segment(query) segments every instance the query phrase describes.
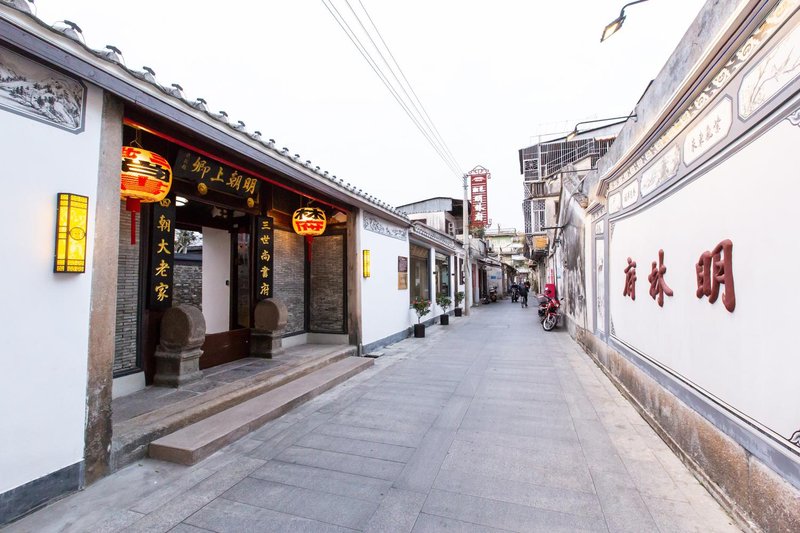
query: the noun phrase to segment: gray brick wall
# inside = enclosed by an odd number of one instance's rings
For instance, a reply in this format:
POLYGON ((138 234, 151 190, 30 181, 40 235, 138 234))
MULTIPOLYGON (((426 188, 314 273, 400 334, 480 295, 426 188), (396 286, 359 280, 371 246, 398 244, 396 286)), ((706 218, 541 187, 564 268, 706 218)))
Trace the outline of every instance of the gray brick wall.
POLYGON ((341 234, 321 237, 314 237, 312 252, 310 293, 310 330, 315 332, 338 333, 344 333, 344 264, 343 260, 345 239, 341 234))
POLYGON ((182 304, 188 304, 196 307, 202 311, 202 262, 180 262, 176 261, 174 267, 174 282, 173 305, 182 304))
POLYGON ((303 332, 305 322, 304 301, 305 243, 304 238, 291 231, 285 231, 276 229, 274 233, 274 298, 279 299, 288 307, 288 321, 285 333, 287 334, 303 332))
POLYGON ((136 369, 137 321, 137 310, 139 286, 139 248, 141 232, 140 215, 136 217, 137 231, 137 244, 131 246, 130 239, 131 216, 121 201, 120 208, 119 263, 117 290, 116 329, 115 334, 115 352, 113 368, 114 375, 136 369))

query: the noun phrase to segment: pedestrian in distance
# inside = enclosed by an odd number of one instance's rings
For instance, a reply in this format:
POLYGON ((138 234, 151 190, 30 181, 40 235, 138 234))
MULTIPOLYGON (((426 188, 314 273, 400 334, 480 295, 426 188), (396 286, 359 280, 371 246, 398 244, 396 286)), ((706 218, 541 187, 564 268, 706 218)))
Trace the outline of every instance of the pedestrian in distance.
POLYGON ((513 304, 517 302, 519 298, 519 285, 515 282, 511 285, 510 290, 510 292, 513 304))
POLYGON ((522 300, 521 306, 525 308, 528 307, 528 297, 530 285, 527 281, 519 289, 522 300))

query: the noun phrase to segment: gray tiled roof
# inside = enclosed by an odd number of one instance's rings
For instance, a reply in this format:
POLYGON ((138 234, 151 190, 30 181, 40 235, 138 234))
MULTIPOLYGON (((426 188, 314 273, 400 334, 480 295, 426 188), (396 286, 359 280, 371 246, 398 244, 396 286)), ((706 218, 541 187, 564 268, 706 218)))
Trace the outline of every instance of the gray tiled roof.
POLYGON ((176 83, 165 85, 159 82, 153 69, 144 65, 141 70, 129 68, 126 64, 122 52, 111 44, 102 49, 94 49, 86 43, 82 30, 76 23, 66 20, 57 22, 51 25, 37 17, 26 0, 0 0, 0 6, 7 6, 24 14, 34 22, 54 33, 61 34, 77 43, 85 50, 108 64, 110 74, 119 77, 129 76, 145 82, 159 91, 179 106, 184 106, 203 113, 214 122, 227 126, 227 134, 233 137, 243 137, 258 144, 261 151, 266 153, 272 158, 289 162, 304 169, 305 174, 313 176, 324 185, 345 190, 346 194, 384 210, 401 219, 408 220, 406 215, 387 203, 321 168, 312 164, 310 160, 303 160, 299 154, 291 152, 286 146, 278 150, 275 139, 265 139, 260 131, 249 131, 243 121, 230 119, 225 111, 213 112, 203 98, 190 99, 185 96, 183 87, 176 83))

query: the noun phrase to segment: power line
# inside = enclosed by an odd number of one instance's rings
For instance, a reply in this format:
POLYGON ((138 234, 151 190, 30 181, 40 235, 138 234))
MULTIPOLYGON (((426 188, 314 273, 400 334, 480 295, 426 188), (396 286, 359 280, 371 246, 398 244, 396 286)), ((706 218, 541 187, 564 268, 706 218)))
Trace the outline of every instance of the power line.
POLYGON ((460 173, 459 169, 452 166, 441 149, 423 128, 419 120, 415 117, 411 111, 387 78, 379 66, 366 49, 366 48, 344 17, 331 1, 329 6, 327 0, 321 0, 328 10, 368 64, 387 88, 398 103, 403 109, 418 129, 428 141, 440 157, 450 168, 456 174, 460 173))
POLYGON ((392 60, 392 62, 399 72, 412 94, 413 98, 405 88, 404 84, 397 75, 392 66, 383 54, 375 41, 351 5, 349 0, 344 0, 376 50, 410 103, 416 111, 418 116, 422 119, 428 130, 451 161, 458 169, 460 166, 455 158, 422 104, 404 73, 368 12, 362 1, 358 0, 360 6, 387 52, 392 60))
MULTIPOLYGON (((371 68, 390 92, 397 102, 442 160, 459 179, 463 176, 460 167, 445 144, 437 139, 433 131, 439 131, 423 117, 393 71, 368 31, 348 1, 346 0, 348 6, 363 30, 367 35, 383 61, 389 68, 390 72, 417 111, 417 117, 412 112, 408 104, 404 102, 397 90, 390 81, 382 69, 353 29, 331 0, 322 0, 323 4, 340 27, 345 33, 371 68), (421 122, 427 127, 427 132, 421 122)), ((390 55, 391 51, 386 47, 390 55)), ((409 83, 409 88, 413 91, 409 83)))

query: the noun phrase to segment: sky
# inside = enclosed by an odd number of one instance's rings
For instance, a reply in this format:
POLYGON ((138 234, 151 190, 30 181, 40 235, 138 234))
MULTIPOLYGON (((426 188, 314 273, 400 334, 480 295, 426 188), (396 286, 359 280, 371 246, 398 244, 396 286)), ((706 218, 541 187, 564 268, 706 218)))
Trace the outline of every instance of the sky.
POLYGON ((232 121, 242 120, 250 131, 258 130, 306 160, 394 206, 437 196, 463 198, 461 174, 479 165, 489 169, 488 210, 493 226, 523 230, 521 177, 517 150, 571 130, 580 121, 629 115, 648 84, 658 73, 702 7, 704 0, 654 0, 628 7, 623 29, 601 44, 602 29, 618 15, 624 1, 592 0, 560 1, 524 0, 329 0, 367 40, 346 2, 368 23, 361 6, 366 9, 458 164, 457 172, 443 162, 349 40, 321 0, 246 0, 224 2, 205 0, 139 0, 131 2, 100 0, 36 0, 37 15, 49 24, 66 18, 80 26, 88 46, 99 49, 109 44, 119 47, 129 68, 151 67, 162 84, 180 83, 189 98, 204 97, 212 111, 225 110, 232 121))

